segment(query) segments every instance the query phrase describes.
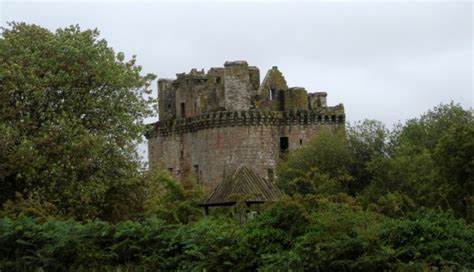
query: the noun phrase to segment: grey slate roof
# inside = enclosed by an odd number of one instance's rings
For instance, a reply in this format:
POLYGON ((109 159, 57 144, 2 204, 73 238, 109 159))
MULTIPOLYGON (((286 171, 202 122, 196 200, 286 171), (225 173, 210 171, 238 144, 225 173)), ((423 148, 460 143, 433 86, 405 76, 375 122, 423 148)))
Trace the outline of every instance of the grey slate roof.
POLYGON ((255 203, 275 200, 285 195, 277 187, 257 174, 249 167, 243 165, 238 168, 212 191, 201 205, 202 206, 209 206, 230 205, 236 203, 237 199, 244 197, 247 203, 255 203))

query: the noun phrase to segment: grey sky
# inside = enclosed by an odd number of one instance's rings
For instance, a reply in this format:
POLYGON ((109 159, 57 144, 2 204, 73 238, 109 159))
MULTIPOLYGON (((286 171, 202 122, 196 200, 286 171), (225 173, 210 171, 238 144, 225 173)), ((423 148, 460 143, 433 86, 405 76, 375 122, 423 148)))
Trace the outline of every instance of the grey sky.
POLYGON ((102 35, 116 51, 124 51, 127 57, 135 53, 145 72, 156 73, 159 77, 174 78, 176 73, 187 72, 192 68, 206 68, 221 66, 227 60, 238 60, 243 59, 260 68, 262 77, 271 66, 277 65, 285 76, 290 86, 303 86, 309 91, 327 91, 329 105, 344 103, 348 122, 367 118, 381 120, 390 127, 393 123, 415 117, 440 103, 448 103, 452 100, 468 108, 473 106, 473 3, 469 1, 463 2, 393 2, 389 3, 371 2, 304 2, 252 3, 248 2, 232 3, 205 2, 201 3, 179 2, 175 3, 159 2, 78 2, 72 3, 50 2, 33 2, 28 3, 0 0, 0 18, 2 27, 8 21, 21 21, 38 24, 51 30, 77 23, 83 28, 98 28, 102 35))

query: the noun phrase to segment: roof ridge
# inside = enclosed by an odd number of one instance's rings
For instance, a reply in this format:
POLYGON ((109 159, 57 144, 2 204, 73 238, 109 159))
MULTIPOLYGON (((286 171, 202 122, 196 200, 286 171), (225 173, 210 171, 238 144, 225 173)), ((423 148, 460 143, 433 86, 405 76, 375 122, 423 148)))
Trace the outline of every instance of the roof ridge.
POLYGON ((259 202, 263 202, 276 199, 283 195, 283 194, 277 187, 256 173, 254 169, 250 166, 244 165, 243 164, 239 166, 212 191, 203 203, 202 205, 215 205, 235 202, 235 199, 229 198, 231 196, 239 195, 243 197, 248 196, 249 198, 245 201, 259 202))

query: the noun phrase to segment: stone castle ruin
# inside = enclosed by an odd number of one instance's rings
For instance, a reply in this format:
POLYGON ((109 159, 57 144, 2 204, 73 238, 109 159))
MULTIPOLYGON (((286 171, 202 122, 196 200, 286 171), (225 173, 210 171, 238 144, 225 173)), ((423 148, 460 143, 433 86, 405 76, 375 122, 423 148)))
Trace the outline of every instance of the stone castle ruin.
POLYGON ((276 164, 286 153, 297 148, 307 142, 323 129, 335 130, 344 125, 345 119, 343 104, 328 108, 326 101, 327 94, 323 92, 308 93, 303 87, 288 87, 285 78, 276 66, 272 67, 261 82, 259 68, 250 66, 244 61, 225 62, 224 67, 211 68, 207 73, 193 69, 188 73, 177 74, 177 79, 158 79, 159 113, 159 121, 150 125, 154 127, 148 135, 149 162, 151 167, 159 166, 169 170, 175 178, 181 179, 191 176, 209 189, 214 188, 235 170, 243 165, 253 170, 256 174, 270 182, 274 179, 276 164))

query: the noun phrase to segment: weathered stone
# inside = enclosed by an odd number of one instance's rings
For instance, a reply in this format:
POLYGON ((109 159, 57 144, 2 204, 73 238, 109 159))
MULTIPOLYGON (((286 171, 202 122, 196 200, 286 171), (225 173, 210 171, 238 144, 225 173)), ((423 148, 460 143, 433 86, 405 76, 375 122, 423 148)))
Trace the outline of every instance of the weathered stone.
POLYGON ((332 108, 326 105, 326 93, 308 94, 305 89, 300 87, 288 88, 286 80, 276 66, 268 71, 261 85, 258 67, 250 66, 244 61, 225 62, 224 68, 211 68, 207 73, 193 69, 188 73, 177 74, 177 80, 162 79, 158 80, 159 96, 159 113, 160 121, 152 125, 154 129, 147 135, 149 148, 149 162, 152 167, 158 166, 170 170, 175 177, 182 178, 193 175, 209 189, 214 187, 237 168, 242 165, 250 166, 259 175, 266 178, 273 178, 274 169, 281 153, 293 150, 307 142, 323 129, 334 130, 344 127, 345 117, 342 103, 332 108))

